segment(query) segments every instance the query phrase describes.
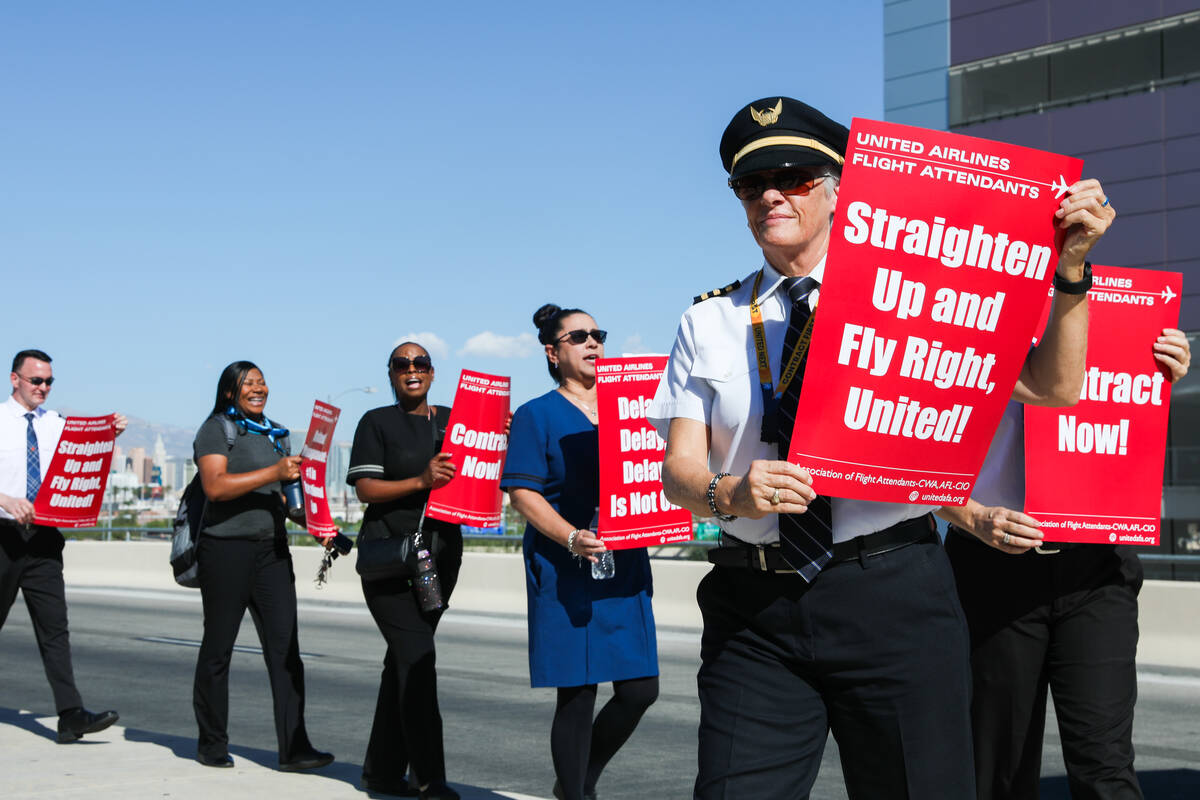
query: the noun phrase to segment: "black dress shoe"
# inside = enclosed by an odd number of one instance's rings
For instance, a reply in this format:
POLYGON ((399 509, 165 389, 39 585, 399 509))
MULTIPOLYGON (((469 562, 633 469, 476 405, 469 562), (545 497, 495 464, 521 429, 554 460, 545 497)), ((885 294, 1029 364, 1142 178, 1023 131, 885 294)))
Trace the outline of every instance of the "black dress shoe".
POLYGON ((112 710, 96 713, 90 712, 83 708, 75 708, 60 713, 57 728, 57 743, 64 743, 74 742, 84 735, 101 731, 115 723, 119 718, 118 712, 112 710))
POLYGON ((364 776, 361 782, 362 788, 369 793, 401 797, 419 797, 419 790, 405 778, 395 781, 388 781, 369 778, 364 776))
POLYGON ((419 792, 419 800, 460 800, 460 795, 441 780, 430 784, 419 792))
POLYGON ((280 762, 278 770, 286 772, 294 772, 320 768, 326 766, 334 761, 334 754, 312 750, 286 762, 280 762))
POLYGON ((197 755, 196 760, 201 764, 205 766, 217 768, 233 768, 234 762, 230 755, 226 754, 218 756, 208 756, 201 754, 197 755))

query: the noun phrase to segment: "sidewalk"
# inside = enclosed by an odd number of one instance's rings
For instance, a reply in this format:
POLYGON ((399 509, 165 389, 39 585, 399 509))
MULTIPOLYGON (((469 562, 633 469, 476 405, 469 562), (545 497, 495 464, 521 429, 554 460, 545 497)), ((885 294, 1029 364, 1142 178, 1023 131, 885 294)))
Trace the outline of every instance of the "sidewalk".
MULTIPOLYGON (((284 797, 325 799, 383 797, 363 792, 358 785, 361 769, 357 764, 339 763, 308 773, 282 773, 275 769, 275 752, 234 746, 229 749, 236 763, 233 769, 212 769, 194 762, 195 740, 116 725, 66 746, 55 743, 57 717, 38 717, 26 712, 0 707, 0 792, 6 800, 24 800, 28 798, 97 798, 199 800, 284 797)), ((484 788, 452 784, 465 800, 543 800, 529 795, 491 791, 484 788)))

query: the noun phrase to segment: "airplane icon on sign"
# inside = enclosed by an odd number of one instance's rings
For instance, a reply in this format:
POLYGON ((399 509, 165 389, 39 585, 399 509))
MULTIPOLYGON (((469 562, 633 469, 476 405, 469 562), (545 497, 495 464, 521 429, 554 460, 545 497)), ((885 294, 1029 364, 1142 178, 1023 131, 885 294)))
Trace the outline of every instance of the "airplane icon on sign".
POLYGON ((1173 298, 1177 296, 1171 289, 1169 286, 1163 288, 1163 291, 1159 294, 1165 302, 1170 302, 1173 298))

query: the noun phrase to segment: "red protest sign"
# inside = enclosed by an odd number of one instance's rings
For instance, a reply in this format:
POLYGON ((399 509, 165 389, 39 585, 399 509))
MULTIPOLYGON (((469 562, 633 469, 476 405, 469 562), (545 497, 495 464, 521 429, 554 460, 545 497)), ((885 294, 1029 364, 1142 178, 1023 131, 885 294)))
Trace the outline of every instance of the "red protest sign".
POLYGON ((955 134, 855 118, 851 132, 789 458, 812 472, 814 489, 821 494, 876 501, 958 505, 966 501, 1024 361, 1047 287, 1053 278, 1061 235, 1053 215, 1066 188, 1078 179, 1083 163, 1077 159, 955 134))
POLYGON ((305 499, 305 527, 315 537, 324 539, 339 533, 333 519, 326 494, 326 468, 334 430, 340 415, 340 408, 316 400, 301 457, 301 483, 305 499))
POLYGON ((441 451, 451 453, 451 460, 456 468, 455 477, 444 486, 430 492, 426 513, 431 518, 478 527, 494 527, 499 526, 502 500, 499 484, 508 442, 505 431, 509 415, 510 393, 510 378, 462 370, 441 451))
POLYGON ((1094 284, 1089 294, 1089 327, 1085 381, 1079 404, 1065 408, 1025 407, 1025 512, 1039 520, 1046 541, 1056 541, 1153 545, 1159 544, 1163 469, 1169 411, 1170 376, 1153 357, 1152 346, 1164 328, 1177 326, 1182 286, 1181 273, 1126 268, 1094 266, 1094 284), (1113 491, 1113 476, 1120 476, 1120 491, 1113 491))
POLYGON ((99 417, 68 417, 34 503, 35 512, 34 523, 58 527, 90 527, 96 525, 111 466, 115 436, 114 415, 99 417))
POLYGON ((691 512, 667 501, 662 487, 661 474, 665 443, 645 417, 668 360, 666 355, 599 359, 596 364, 600 479, 600 510, 598 533, 610 550, 628 549, 691 539, 691 512))

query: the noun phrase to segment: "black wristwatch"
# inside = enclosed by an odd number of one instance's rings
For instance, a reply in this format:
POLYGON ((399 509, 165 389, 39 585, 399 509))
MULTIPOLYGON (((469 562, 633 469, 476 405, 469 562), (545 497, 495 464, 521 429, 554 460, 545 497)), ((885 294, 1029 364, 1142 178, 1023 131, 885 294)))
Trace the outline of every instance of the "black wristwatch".
POLYGON ((1055 290, 1066 294, 1079 295, 1084 294, 1090 290, 1093 284, 1092 266, 1089 261, 1085 261, 1083 277, 1080 281, 1068 281, 1061 277, 1056 271, 1054 275, 1053 282, 1055 290))

